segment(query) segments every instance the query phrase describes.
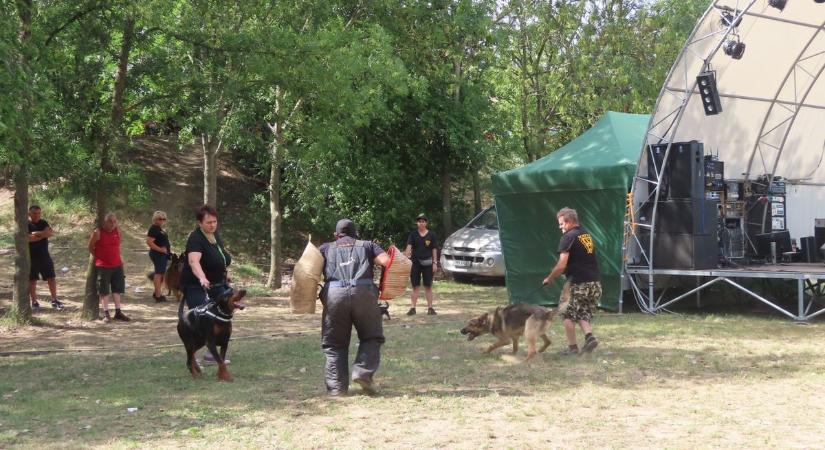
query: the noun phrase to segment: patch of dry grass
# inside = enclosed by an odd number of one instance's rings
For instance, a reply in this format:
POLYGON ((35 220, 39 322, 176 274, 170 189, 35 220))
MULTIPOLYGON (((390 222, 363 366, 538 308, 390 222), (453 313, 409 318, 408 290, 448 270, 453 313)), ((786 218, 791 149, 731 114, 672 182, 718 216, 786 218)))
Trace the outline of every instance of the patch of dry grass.
POLYGON ((504 300, 503 287, 438 283, 436 289, 440 316, 404 316, 406 301, 392 307, 394 319, 386 324, 387 341, 377 381, 382 394, 374 398, 356 394, 339 400, 324 397, 317 316, 291 316, 282 298, 258 299, 236 320, 236 338, 230 348, 235 384, 216 383, 213 368, 206 369, 206 379, 192 381, 185 372, 183 351, 175 339, 172 320, 145 315, 146 336, 154 337, 154 349, 136 335, 139 324, 98 329, 100 342, 124 346, 119 350, 0 358, 0 447, 43 448, 69 447, 342 448, 754 448, 821 447, 819 419, 825 410, 817 395, 825 379, 825 352, 821 345, 825 331, 819 323, 801 327, 783 319, 705 315, 658 316, 599 314, 594 326, 602 344, 591 356, 567 358, 555 354, 563 348, 561 326, 553 324, 553 347, 529 366, 519 363, 525 353, 482 355, 490 337, 468 342, 457 332, 467 318, 504 300))

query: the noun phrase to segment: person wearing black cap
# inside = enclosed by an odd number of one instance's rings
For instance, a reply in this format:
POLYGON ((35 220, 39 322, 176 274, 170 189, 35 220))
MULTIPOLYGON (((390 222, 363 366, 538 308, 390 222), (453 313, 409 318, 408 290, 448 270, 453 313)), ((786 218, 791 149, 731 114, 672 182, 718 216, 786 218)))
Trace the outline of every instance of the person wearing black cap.
POLYGON ((321 292, 321 300, 324 307, 322 315, 322 349, 326 359, 324 375, 327 393, 334 396, 345 395, 349 387, 348 353, 353 325, 358 333, 359 345, 352 371, 352 381, 360 386, 364 392, 371 395, 375 393, 373 378, 380 364, 380 346, 385 342, 381 312, 378 305, 378 289, 373 280, 373 269, 375 264, 386 266, 390 259, 383 249, 373 242, 358 240, 354 221, 342 218, 336 225, 335 241, 322 244, 319 249, 324 257, 324 272, 325 282, 321 292))
POLYGON ((437 237, 433 232, 427 229, 428 219, 423 213, 416 217, 417 229, 411 232, 408 237, 405 255, 413 261, 410 275, 412 288, 411 297, 411 307, 406 315, 416 315, 416 307, 418 299, 419 287, 423 282, 428 309, 427 315, 436 315, 433 305, 433 294, 432 285, 434 272, 437 267, 438 253, 437 237))

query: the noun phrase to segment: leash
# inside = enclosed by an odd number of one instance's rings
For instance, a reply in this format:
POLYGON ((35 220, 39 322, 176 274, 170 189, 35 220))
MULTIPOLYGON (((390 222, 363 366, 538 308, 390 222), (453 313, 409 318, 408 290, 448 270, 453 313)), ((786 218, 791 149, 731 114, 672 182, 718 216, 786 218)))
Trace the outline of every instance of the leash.
POLYGON ((548 285, 543 284, 536 289, 525 295, 525 297, 529 297, 537 293, 547 286, 548 285))

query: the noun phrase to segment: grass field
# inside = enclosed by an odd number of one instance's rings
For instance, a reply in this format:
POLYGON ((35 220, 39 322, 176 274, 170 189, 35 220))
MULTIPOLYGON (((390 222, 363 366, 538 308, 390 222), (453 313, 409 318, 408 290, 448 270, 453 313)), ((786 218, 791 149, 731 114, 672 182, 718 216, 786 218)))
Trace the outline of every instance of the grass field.
POLYGON ((469 317, 503 302, 504 287, 436 283, 440 315, 406 317, 406 301, 392 307, 393 320, 385 323, 386 342, 378 378, 379 396, 352 395, 338 399, 324 397, 317 316, 291 316, 282 297, 255 298, 237 318, 235 337, 229 350, 234 383, 217 383, 214 366, 205 369, 205 378, 192 381, 184 367, 184 354, 174 333, 174 306, 154 307, 133 300, 136 322, 127 325, 59 327, 74 320, 71 312, 40 315, 42 326, 1 329, 0 350, 31 349, 61 350, 43 354, 19 354, 0 358, 0 448, 467 448, 822 448, 822 419, 825 409, 818 395, 825 381, 825 330, 819 322, 801 327, 779 317, 724 315, 681 315, 599 314, 594 325, 602 344, 592 355, 572 358, 556 354, 563 348, 561 324, 553 323, 552 347, 529 365, 521 364, 524 348, 515 357, 505 353, 481 354, 492 338, 483 337, 468 343, 458 331, 469 317), (38 339, 61 328, 64 339, 38 339), (70 351, 91 348, 95 342, 102 350, 70 351))

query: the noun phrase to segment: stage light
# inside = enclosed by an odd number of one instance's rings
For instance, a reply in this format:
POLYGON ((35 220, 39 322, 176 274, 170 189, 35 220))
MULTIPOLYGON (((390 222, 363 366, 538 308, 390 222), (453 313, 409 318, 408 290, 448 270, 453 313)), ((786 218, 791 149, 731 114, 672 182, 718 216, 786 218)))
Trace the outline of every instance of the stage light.
POLYGON ((714 71, 701 72, 697 77, 697 83, 700 96, 702 100, 702 104, 705 115, 715 115, 722 112, 722 107, 717 88, 714 71))
POLYGON ((742 58, 745 50, 746 45, 742 42, 737 40, 727 40, 723 45, 723 50, 725 54, 732 57, 733 59, 738 60, 742 58))
POLYGON ((726 9, 721 11, 721 25, 726 28, 732 24, 734 28, 741 26, 742 18, 738 10, 734 11, 729 9, 726 9), (736 17, 738 16, 740 16, 737 20, 736 17))
POLYGON ((769 6, 770 6, 777 9, 781 11, 783 11, 786 5, 787 1, 788 0, 769 0, 768 2, 769 6))

